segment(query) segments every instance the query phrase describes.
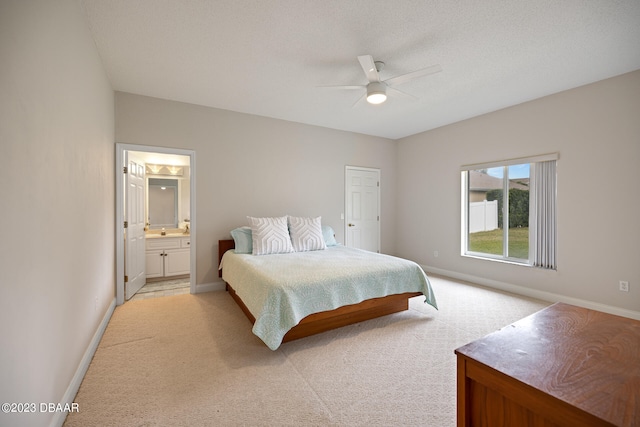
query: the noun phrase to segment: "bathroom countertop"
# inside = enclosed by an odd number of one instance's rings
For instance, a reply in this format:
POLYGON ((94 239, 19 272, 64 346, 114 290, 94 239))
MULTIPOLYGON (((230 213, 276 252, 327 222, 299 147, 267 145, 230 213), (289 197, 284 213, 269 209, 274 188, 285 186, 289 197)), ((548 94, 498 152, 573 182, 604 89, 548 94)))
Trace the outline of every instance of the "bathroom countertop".
POLYGON ((144 238, 151 239, 165 238, 186 237, 190 237, 190 233, 166 233, 166 235, 162 235, 159 233, 147 233, 144 238))

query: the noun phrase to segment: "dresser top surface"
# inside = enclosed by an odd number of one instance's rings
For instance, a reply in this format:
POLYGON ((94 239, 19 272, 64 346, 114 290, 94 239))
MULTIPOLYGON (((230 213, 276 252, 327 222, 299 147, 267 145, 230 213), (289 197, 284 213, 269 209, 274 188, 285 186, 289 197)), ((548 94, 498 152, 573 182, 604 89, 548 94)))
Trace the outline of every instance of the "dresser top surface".
POLYGON ((528 385, 586 411, 615 425, 630 425, 625 420, 640 418, 640 321, 612 315, 562 303, 557 303, 482 338, 457 349, 455 354, 472 359, 528 385))

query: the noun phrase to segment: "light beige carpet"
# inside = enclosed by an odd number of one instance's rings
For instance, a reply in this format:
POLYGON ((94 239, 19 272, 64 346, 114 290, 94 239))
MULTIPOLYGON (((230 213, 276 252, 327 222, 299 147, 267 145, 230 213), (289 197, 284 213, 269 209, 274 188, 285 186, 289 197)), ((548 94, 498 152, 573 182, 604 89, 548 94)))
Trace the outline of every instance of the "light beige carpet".
POLYGON ((251 324, 228 294, 222 291, 193 295, 183 295, 129 302, 116 308, 76 397, 80 412, 68 415, 65 426, 344 426, 412 426, 455 427, 456 385, 454 349, 539 310, 549 303, 497 292, 442 278, 431 277, 440 311, 423 303, 424 297, 413 298, 407 311, 284 344, 274 353, 251 333, 251 324))

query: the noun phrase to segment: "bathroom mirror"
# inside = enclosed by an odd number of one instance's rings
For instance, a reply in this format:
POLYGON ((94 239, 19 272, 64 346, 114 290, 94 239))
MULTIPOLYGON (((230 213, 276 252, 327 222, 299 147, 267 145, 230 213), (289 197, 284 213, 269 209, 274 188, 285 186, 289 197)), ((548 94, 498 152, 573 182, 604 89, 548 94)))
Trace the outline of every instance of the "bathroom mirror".
POLYGON ((150 229, 173 228, 178 228, 178 213, 179 181, 176 179, 170 179, 148 178, 148 220, 150 229))

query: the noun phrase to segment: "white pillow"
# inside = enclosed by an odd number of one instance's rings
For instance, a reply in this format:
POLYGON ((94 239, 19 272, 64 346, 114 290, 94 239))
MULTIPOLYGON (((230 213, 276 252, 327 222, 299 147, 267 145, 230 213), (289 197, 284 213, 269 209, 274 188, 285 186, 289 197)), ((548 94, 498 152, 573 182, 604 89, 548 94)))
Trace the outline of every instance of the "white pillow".
POLYGON ((247 217, 252 230, 252 255, 262 255, 294 252, 291 241, 287 225, 287 217, 257 218, 251 217, 247 217))
POLYGON ((294 250, 297 252, 320 250, 326 249, 326 245, 323 236, 321 225, 321 217, 313 218, 293 217, 289 216, 289 229, 294 250))

